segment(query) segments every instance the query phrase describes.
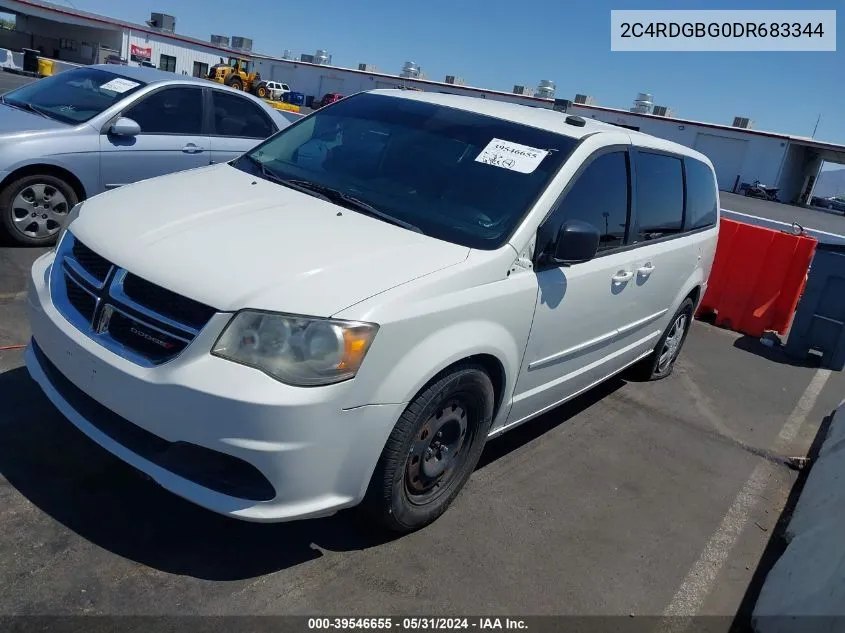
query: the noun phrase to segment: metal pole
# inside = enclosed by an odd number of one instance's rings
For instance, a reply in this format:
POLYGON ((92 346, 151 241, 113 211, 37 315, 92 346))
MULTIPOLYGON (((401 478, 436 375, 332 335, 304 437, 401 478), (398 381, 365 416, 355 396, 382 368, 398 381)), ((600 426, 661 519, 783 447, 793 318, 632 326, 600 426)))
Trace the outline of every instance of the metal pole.
POLYGON ((819 114, 817 120, 811 139, 812 138, 814 139, 820 120, 821 114, 819 114))

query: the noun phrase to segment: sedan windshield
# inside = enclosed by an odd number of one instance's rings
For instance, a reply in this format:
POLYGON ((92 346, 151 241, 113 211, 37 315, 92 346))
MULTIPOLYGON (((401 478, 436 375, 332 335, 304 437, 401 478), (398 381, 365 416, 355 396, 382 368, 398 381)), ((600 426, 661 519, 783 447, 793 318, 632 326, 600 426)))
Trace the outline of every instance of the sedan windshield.
POLYGON ((299 121, 263 143, 235 163, 236 168, 302 191, 308 191, 348 208, 441 239, 469 247, 489 250, 502 246, 574 148, 575 138, 459 109, 408 99, 365 93, 344 99, 299 121))
POLYGON ((4 95, 1 101, 7 105, 23 109, 69 124, 77 124, 86 122, 145 85, 141 82, 99 69, 91 68, 79 68, 54 75, 25 85, 4 95))

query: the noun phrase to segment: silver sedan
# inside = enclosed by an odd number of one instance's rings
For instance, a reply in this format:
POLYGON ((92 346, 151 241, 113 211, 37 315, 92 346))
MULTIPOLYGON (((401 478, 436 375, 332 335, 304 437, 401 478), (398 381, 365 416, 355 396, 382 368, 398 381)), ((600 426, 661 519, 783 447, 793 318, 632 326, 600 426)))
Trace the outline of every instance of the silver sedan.
POLYGON ((291 123, 289 118, 255 97, 203 79, 180 76, 150 68, 105 65, 74 69, 22 86, 0 97, 0 224, 17 244, 48 246, 54 242, 64 217, 78 201, 122 185, 174 172, 232 160, 291 123))

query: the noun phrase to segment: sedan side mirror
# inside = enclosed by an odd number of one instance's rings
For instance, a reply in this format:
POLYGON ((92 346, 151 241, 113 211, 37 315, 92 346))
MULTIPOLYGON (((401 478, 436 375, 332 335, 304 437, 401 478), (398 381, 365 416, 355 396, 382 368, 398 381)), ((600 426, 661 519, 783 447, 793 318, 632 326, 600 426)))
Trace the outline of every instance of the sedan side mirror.
POLYGON ((109 129, 109 133, 116 136, 125 137, 133 137, 138 135, 141 131, 139 124, 135 121, 126 117, 120 117, 109 129))
POLYGON ((598 229, 589 223, 577 220, 570 220, 563 223, 558 232, 552 259, 556 265, 564 265, 585 262, 594 258, 598 251, 600 236, 598 229))

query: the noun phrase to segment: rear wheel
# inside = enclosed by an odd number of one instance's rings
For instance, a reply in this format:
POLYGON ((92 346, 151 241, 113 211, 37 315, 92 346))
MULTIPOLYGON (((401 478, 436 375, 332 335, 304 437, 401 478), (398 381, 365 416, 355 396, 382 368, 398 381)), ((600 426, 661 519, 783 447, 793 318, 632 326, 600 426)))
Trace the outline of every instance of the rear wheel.
POLYGON ((11 183, 0 192, 0 212, 4 228, 14 241, 22 245, 37 246, 47 246, 54 243, 61 226, 71 209, 78 201, 75 192, 65 181, 51 175, 34 175, 21 178, 11 183))
POLYGON ((659 380, 670 375, 684 343, 693 318, 694 304, 691 298, 686 298, 671 320, 669 325, 659 340, 652 354, 633 366, 629 372, 629 377, 635 380, 648 381, 659 380))
POLYGON ((229 85, 230 87, 236 90, 243 91, 243 83, 240 78, 234 77, 230 80, 229 85))
POLYGON ((492 422, 495 395, 491 380, 483 369, 474 365, 465 365, 448 372, 432 382, 412 400, 395 426, 384 448, 372 478, 364 503, 365 509, 385 526, 397 532, 409 532, 425 526, 443 514, 466 483, 478 462, 492 422))
POLYGON ((261 98, 267 98, 269 93, 267 87, 264 85, 259 85, 256 89, 256 96, 257 96, 261 98))

